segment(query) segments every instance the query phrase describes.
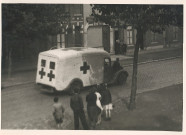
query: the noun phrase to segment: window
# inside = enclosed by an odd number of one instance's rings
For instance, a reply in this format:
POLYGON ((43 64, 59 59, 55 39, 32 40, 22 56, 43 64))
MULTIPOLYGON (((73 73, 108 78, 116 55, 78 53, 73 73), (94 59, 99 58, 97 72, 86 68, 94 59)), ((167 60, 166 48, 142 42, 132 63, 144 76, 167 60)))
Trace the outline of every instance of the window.
POLYGON ((133 27, 129 26, 127 28, 127 44, 133 44, 133 33, 132 28, 133 27))
POLYGON ((44 67, 46 66, 46 60, 41 59, 41 66, 44 67))
POLYGON ((105 58, 104 63, 105 66, 110 66, 111 62, 110 64, 110 59, 109 58, 105 58))
POLYGON ((55 62, 50 62, 50 69, 55 69, 55 62))
POLYGON ((75 26, 75 30, 76 32, 74 33, 80 32, 81 28, 80 26, 75 26))

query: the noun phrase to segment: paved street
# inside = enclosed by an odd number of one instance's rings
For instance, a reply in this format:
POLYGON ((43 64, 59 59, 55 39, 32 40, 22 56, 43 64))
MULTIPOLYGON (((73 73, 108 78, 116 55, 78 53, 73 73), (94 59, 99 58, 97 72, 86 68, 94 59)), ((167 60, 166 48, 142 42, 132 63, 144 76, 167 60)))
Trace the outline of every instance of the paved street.
MULTIPOLYGON (((35 82, 36 75, 37 59, 33 60, 35 61, 23 61, 21 60, 13 63, 12 68, 13 72, 9 78, 8 76, 7 69, 8 67, 3 70, 5 72, 2 72, 2 81, 1 79, 2 84, 2 88, 17 85, 22 84, 31 83, 35 82)), ((183 48, 179 47, 175 48, 165 48, 153 50, 148 50, 140 51, 139 54, 139 63, 143 62, 156 60, 170 58, 179 57, 183 57, 183 48)), ((112 60, 115 60, 118 56, 120 59, 120 61, 123 66, 129 65, 133 64, 133 53, 130 52, 126 55, 128 56, 118 55, 111 55, 112 60)))
MULTIPOLYGON (((39 91, 39 90, 35 85, 31 83, 31 84, 20 85, 13 87, 5 88, 2 92, 2 100, 1 104, 2 110, 1 109, 2 120, 1 124, 3 129, 55 129, 55 124, 51 114, 52 110, 53 99, 54 95, 52 94, 47 94, 39 91)), ((156 89, 161 88, 175 84, 183 83, 183 58, 178 58, 176 59, 163 61, 150 63, 139 65, 138 70, 138 93, 156 89)), ((132 69, 131 65, 125 68, 129 73, 129 77, 125 86, 111 86, 110 89, 112 93, 114 102, 115 101, 120 98, 127 97, 130 95, 132 69)), ((62 94, 59 97, 61 102, 62 102, 66 109, 65 115, 66 115, 64 124, 69 125, 72 119, 72 112, 69 107, 69 96, 62 94)), ((85 96, 87 93, 87 91, 82 91, 82 95, 85 100, 85 96)))

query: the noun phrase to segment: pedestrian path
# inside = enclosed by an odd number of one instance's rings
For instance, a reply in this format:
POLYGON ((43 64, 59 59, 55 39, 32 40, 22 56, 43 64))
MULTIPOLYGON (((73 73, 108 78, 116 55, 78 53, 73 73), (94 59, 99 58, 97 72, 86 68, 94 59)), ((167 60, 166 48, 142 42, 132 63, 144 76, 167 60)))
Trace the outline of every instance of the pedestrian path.
MULTIPOLYGON (((128 109, 129 101, 129 97, 123 97, 118 99, 113 102, 115 106, 112 112, 112 117, 111 121, 106 121, 102 120, 101 124, 96 126, 96 130, 116 130, 123 131, 127 130, 156 131, 182 131, 183 111, 183 84, 177 84, 179 85, 174 85, 166 87, 152 91, 139 94, 136 95, 136 108, 132 111, 128 109)), ((56 127, 55 122, 52 115, 37 119, 34 119, 25 123, 21 123, 14 125, 10 125, 5 129, 35 129, 42 130, 40 129, 51 130, 73 130, 74 128, 73 121, 73 117, 71 117, 67 114, 65 114, 65 118, 64 120, 63 127, 59 129, 56 127)), ((80 123, 80 129, 83 130, 83 129, 80 123)))
POLYGON ((20 72, 14 73, 9 76, 8 74, 4 74, 2 75, 1 84, 1 88, 3 89, 5 88, 14 86, 19 85, 31 83, 35 82, 36 74, 36 70, 30 70, 32 71, 20 72))
POLYGON ((120 61, 129 59, 133 59, 133 57, 132 56, 118 55, 111 55, 111 60, 112 62, 117 60, 115 59, 118 58, 119 58, 120 61))
POLYGON ((110 121, 103 121, 101 125, 97 126, 97 130, 148 130, 153 131, 151 130, 162 131, 182 131, 182 124, 183 118, 182 120, 183 112, 182 104, 183 98, 182 100, 183 92, 183 84, 179 84, 181 85, 175 85, 156 90, 154 91, 146 92, 142 94, 137 94, 136 103, 136 108, 132 111, 128 110, 129 100, 129 98, 127 98, 119 99, 115 104, 116 106, 113 111, 112 116, 112 120, 110 121))

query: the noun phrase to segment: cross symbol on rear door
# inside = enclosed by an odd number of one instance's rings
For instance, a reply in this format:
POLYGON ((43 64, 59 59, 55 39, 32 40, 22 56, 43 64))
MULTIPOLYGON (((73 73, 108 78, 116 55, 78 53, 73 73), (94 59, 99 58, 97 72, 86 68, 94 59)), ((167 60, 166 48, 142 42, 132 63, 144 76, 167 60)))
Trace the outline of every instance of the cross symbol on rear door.
POLYGON ((49 77, 49 81, 52 81, 53 78, 55 78, 55 76, 52 72, 52 71, 51 69, 50 74, 49 72, 47 76, 49 77))
POLYGON ((84 61, 83 66, 80 67, 80 71, 83 71, 83 74, 86 74, 88 72, 86 71, 90 69, 90 68, 89 64, 88 66, 86 61, 85 63, 84 61))
POLYGON ((44 77, 42 76, 45 76, 44 68, 43 67, 41 71, 39 71, 39 73, 41 76, 40 80, 41 79, 44 77))

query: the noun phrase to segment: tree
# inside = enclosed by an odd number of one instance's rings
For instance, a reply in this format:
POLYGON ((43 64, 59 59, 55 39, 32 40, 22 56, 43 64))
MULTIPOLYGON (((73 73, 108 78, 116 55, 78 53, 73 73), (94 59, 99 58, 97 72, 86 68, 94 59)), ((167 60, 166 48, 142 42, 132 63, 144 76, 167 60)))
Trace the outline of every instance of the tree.
POLYGON ((56 34, 60 29, 60 24, 65 20, 69 18, 68 13, 65 13, 65 10, 64 5, 59 5, 55 4, 51 5, 41 4, 2 4, 2 11, 3 33, 5 34, 9 33, 10 34, 15 34, 27 36, 34 36, 36 37, 42 34, 56 34))
POLYGON ((46 41, 48 35, 56 35, 60 32, 61 28, 61 24, 62 24, 64 20, 68 20, 69 19, 69 15, 65 11, 64 5, 54 4, 6 4, 2 4, 2 34, 3 38, 2 47, 2 55, 3 53, 2 60, 3 64, 1 65, 4 65, 6 61, 10 61, 7 63, 12 63, 11 60, 12 53, 16 53, 13 51, 20 49, 20 44, 24 44, 24 46, 32 45, 33 46, 37 47, 37 44, 33 44, 34 39, 35 40, 40 40, 46 41))
POLYGON ((93 15, 97 20, 98 21, 105 22, 105 23, 110 25, 111 26, 125 27, 129 25, 131 25, 135 30, 136 28, 137 32, 136 39, 137 39, 134 52, 133 69, 132 82, 130 100, 129 109, 132 109, 131 110, 135 108, 135 102, 137 87, 137 78, 138 54, 139 48, 143 49, 143 35, 148 31, 146 30, 150 30, 154 32, 159 32, 159 33, 166 29, 165 28, 165 27, 171 25, 175 25, 181 27, 183 26, 183 5, 130 5, 114 4, 110 5, 102 4, 96 4, 92 5, 92 11, 93 15))

